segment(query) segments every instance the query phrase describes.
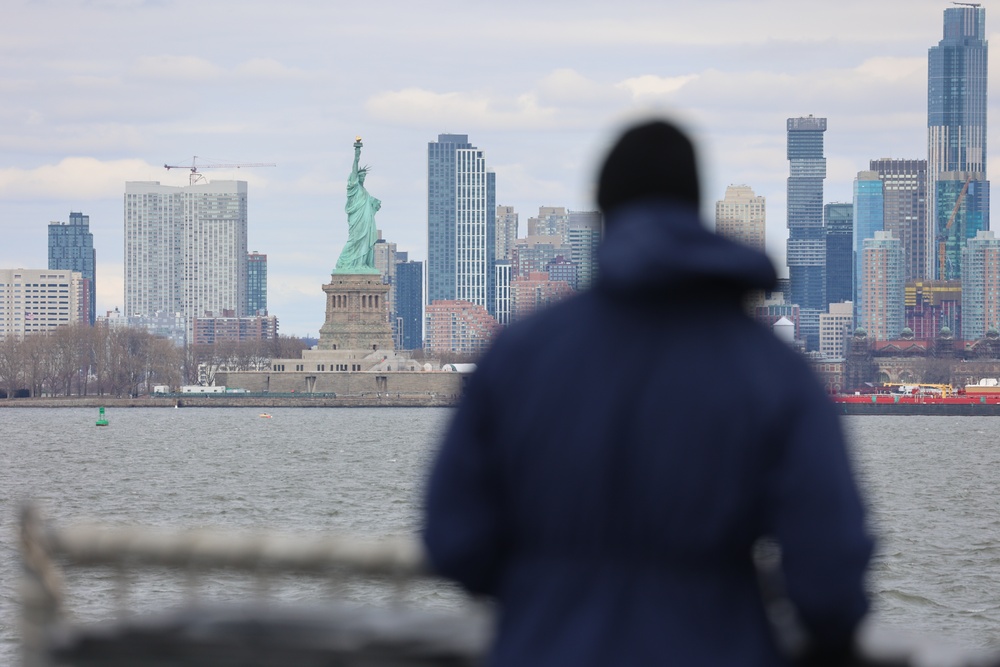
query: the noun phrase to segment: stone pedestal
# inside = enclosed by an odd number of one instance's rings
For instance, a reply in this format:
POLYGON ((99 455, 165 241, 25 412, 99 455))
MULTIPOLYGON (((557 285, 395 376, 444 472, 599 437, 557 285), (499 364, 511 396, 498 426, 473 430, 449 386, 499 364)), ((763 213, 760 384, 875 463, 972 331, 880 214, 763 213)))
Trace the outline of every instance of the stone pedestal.
POLYGON ((381 275, 374 274, 339 274, 333 273, 329 284, 322 286, 327 298, 325 325, 321 326, 318 350, 386 350, 391 352, 394 348, 390 323, 387 297, 391 286, 382 283, 381 275))

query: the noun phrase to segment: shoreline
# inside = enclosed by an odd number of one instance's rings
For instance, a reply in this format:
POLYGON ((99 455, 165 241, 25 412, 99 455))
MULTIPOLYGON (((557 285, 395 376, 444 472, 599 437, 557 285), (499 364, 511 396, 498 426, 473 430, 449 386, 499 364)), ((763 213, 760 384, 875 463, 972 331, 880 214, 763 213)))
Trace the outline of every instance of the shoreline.
POLYGON ((274 397, 221 395, 185 395, 176 397, 150 397, 125 398, 93 396, 79 397, 53 397, 0 399, 0 408, 100 408, 259 408, 300 407, 321 408, 358 407, 455 407, 458 402, 458 396, 407 396, 403 395, 361 396, 274 397))

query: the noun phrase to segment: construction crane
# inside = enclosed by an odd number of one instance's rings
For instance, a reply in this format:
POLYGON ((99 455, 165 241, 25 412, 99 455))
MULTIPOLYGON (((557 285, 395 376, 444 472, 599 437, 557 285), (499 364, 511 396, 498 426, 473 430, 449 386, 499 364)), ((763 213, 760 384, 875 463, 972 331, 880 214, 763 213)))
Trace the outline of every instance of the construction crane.
POLYGON ((220 163, 205 163, 203 157, 203 163, 199 165, 197 162, 199 160, 198 156, 193 156, 190 166, 186 165, 174 165, 164 164, 164 168, 168 170, 181 168, 190 170, 189 184, 193 185, 201 181, 207 181, 204 175, 198 169, 234 169, 256 167, 274 167, 277 165, 270 163, 232 163, 228 164, 220 163))
POLYGON ((948 235, 966 195, 972 176, 971 172, 967 177, 959 194, 949 218, 940 235, 938 247, 939 252, 938 261, 938 270, 939 280, 947 280, 947 271, 946 246, 948 235))

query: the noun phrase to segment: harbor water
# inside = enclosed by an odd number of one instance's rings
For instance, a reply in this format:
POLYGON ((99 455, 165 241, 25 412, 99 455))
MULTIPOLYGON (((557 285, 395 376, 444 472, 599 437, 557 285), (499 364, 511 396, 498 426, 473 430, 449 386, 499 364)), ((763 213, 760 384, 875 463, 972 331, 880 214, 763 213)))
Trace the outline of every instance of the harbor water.
MULTIPOLYGON (((437 442, 452 412, 445 408, 286 408, 269 410, 270 419, 254 408, 168 409, 108 409, 106 427, 95 427, 96 409, 0 409, 0 514, 4 531, 0 540, 0 664, 16 664, 18 649, 18 559, 15 518, 23 500, 37 501, 49 519, 57 524, 91 518, 106 523, 178 528, 205 526, 233 529, 266 529, 292 533, 335 532, 374 536, 409 534, 418 528, 422 484, 437 442)), ((1000 446, 996 436, 1000 417, 853 416, 844 418, 879 544, 871 576, 875 618, 880 625, 974 649, 1000 644, 1000 498, 996 488, 1000 446)), ((72 580, 72 603, 83 620, 111 617, 111 576, 97 572, 72 580)), ((138 608, 177 592, 185 582, 156 584, 133 592, 138 608)), ((416 589, 417 603, 448 606, 458 597, 446 588, 432 585, 416 589)), ((312 589, 291 587, 292 602, 310 603, 312 589)), ((215 596, 239 595, 239 589, 223 581, 211 591, 215 596)))

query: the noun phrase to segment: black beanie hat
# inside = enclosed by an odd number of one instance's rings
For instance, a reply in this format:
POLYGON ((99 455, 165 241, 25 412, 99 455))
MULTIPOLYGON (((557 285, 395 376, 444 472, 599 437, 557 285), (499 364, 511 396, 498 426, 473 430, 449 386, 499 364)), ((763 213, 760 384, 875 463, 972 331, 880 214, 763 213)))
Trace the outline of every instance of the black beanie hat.
POLYGON ((608 154, 599 176, 597 199, 600 209, 606 213, 623 204, 639 199, 658 196, 687 201, 696 207, 700 205, 699 184, 693 144, 687 136, 671 123, 657 120, 635 126, 625 132, 608 154))

